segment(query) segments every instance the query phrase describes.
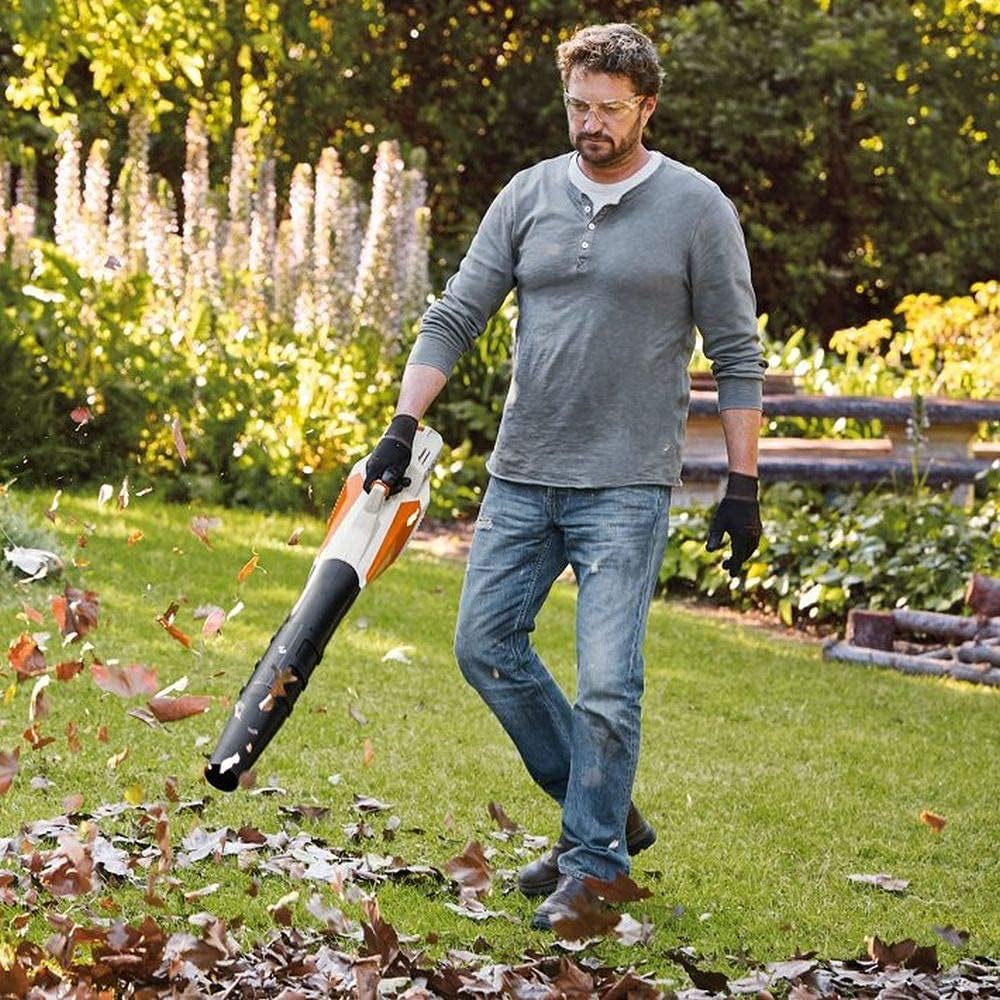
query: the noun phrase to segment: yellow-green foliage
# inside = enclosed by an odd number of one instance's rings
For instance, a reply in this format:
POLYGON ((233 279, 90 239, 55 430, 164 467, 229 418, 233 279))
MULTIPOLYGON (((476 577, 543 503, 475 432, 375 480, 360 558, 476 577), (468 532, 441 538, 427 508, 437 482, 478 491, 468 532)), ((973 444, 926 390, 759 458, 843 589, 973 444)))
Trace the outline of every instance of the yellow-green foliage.
POLYGON ((901 330, 888 319, 876 319, 862 326, 837 331, 830 340, 830 348, 843 357, 847 369, 855 371, 867 391, 878 394, 909 394, 940 395, 967 398, 986 398, 997 394, 1000 383, 1000 281, 974 283, 969 295, 948 298, 924 293, 907 295, 894 310, 904 321, 901 330))

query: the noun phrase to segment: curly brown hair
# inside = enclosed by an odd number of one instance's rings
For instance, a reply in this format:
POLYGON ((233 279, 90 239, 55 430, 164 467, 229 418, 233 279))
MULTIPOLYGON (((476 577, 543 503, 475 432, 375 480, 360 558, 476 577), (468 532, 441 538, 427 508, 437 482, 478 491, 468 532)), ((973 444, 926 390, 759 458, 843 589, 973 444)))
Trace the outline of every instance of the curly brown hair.
POLYGON ((565 86, 573 69, 580 68, 586 71, 628 77, 639 94, 650 96, 658 94, 663 77, 656 48, 651 39, 632 25, 624 23, 611 23, 586 27, 578 31, 567 41, 557 47, 557 64, 565 86))

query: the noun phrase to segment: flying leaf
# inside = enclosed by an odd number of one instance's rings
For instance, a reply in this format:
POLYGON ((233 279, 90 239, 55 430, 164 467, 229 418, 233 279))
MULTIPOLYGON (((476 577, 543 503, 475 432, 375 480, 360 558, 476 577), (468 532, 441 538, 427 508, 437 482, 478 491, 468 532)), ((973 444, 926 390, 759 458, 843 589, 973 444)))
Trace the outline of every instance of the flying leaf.
POLYGON ((494 801, 490 801, 488 805, 488 812, 490 816, 497 824, 500 829, 509 833, 517 832, 520 828, 518 824, 511 820, 500 804, 494 801))
POLYGON ((82 660, 66 661, 57 665, 56 670, 56 679, 61 682, 65 682, 71 680, 79 674, 84 668, 84 664, 82 660))
POLYGON ((927 825, 936 833, 940 833, 946 824, 946 819, 928 810, 922 810, 919 816, 920 821, 927 825))
POLYGON ((20 678, 24 679, 40 675, 46 671, 46 666, 44 654, 33 637, 23 632, 20 637, 12 643, 8 650, 8 660, 16 673, 20 678))
POLYGON ((296 527, 287 540, 286 544, 289 546, 295 546, 299 544, 304 528, 302 527, 296 527))
POLYGON ((611 903, 622 903, 636 901, 652 897, 653 893, 649 890, 639 886, 633 880, 623 873, 619 873, 614 881, 605 881, 587 875, 583 880, 586 887, 595 895, 611 903))
POLYGON ((62 493, 62 489, 56 491, 45 514, 46 518, 55 523, 56 517, 56 512, 59 507, 59 501, 62 493))
POLYGON ((246 562, 237 574, 237 579, 239 583, 244 583, 255 570, 259 561, 259 554, 254 550, 251 558, 246 562))
POLYGON ((91 410, 86 406, 82 405, 76 407, 71 411, 70 416, 74 423, 78 426, 74 429, 78 430, 92 420, 93 415, 91 410))
POLYGON ((51 675, 45 674, 37 679, 32 690, 29 703, 29 722, 33 723, 37 719, 46 717, 50 712, 50 707, 47 700, 44 696, 44 690, 51 682, 51 675))
POLYGON ((198 515, 193 517, 190 523, 190 529, 195 535, 206 547, 211 548, 211 542, 208 533, 221 527, 222 522, 219 517, 210 517, 202 515, 198 515))
POLYGON ((91 665, 91 677, 100 689, 125 698, 129 698, 141 695, 150 695, 156 692, 159 686, 156 674, 156 668, 135 663, 122 667, 110 664, 105 664, 95 660, 91 665))
POLYGON ((22 602, 23 619, 28 623, 39 625, 44 624, 44 618, 42 614, 25 602, 22 602))
POLYGON ((12 752, 0 751, 0 795, 4 794, 8 791, 15 776, 19 768, 20 747, 16 747, 12 752))
POLYGON ((492 872, 485 857, 481 844, 477 841, 470 841, 466 845, 462 853, 447 861, 442 869, 462 887, 471 889, 477 896, 485 895, 489 890, 492 880, 492 872))
POLYGON ((202 635, 207 638, 218 634, 225 623, 227 619, 225 611, 220 607, 212 607, 205 617, 202 628, 202 635))
POLYGON ((148 707, 158 721, 165 723, 178 721, 207 711, 212 703, 212 698, 208 696, 185 695, 177 698, 152 698, 147 703, 148 707))
POLYGON ((932 926, 934 932, 947 943, 956 948, 963 948, 967 946, 971 935, 969 931, 965 930, 960 930, 949 924, 944 926, 932 926))
POLYGON ((375 756, 372 741, 366 738, 363 746, 362 763, 364 767, 368 767, 374 762, 375 756))
POLYGON ((120 752, 110 757, 107 762, 108 769, 112 770, 116 770, 119 765, 129 756, 129 747, 126 745, 120 752))
POLYGON ((189 636, 173 624, 179 605, 177 602, 172 602, 164 613, 158 616, 156 620, 167 632, 173 638, 187 648, 192 648, 192 641, 189 636))
POLYGON ((866 944, 869 957, 882 968, 906 968, 928 973, 936 972, 940 969, 935 946, 918 946, 911 938, 890 944, 885 942, 876 936, 866 938, 866 944))
POLYGON ((112 485, 104 482, 99 489, 98 498, 97 500, 98 508, 103 507, 106 503, 110 501, 114 494, 114 490, 112 485))
POLYGON ((629 947, 639 944, 647 945, 652 937, 654 928, 651 922, 639 922, 628 914, 622 914, 613 929, 616 938, 620 944, 629 947))
POLYGON ((172 424, 172 433, 175 446, 182 463, 182 465, 186 465, 188 458, 188 449, 183 434, 179 417, 174 417, 172 424))
POLYGON ((127 508, 130 502, 130 496, 128 478, 124 477, 118 493, 117 504, 119 509, 123 509, 127 508))
POLYGON ((56 741, 54 737, 43 736, 36 723, 32 723, 22 734, 22 738, 31 745, 33 750, 39 750, 56 741))
POLYGON ((53 597, 50 603, 51 610, 62 635, 77 640, 86 636, 88 632, 97 627, 100 600, 96 592, 88 590, 84 591, 67 585, 63 594, 53 597))
POLYGON ((144 538, 144 532, 137 529, 129 534, 126 540, 128 546, 132 547, 144 538))

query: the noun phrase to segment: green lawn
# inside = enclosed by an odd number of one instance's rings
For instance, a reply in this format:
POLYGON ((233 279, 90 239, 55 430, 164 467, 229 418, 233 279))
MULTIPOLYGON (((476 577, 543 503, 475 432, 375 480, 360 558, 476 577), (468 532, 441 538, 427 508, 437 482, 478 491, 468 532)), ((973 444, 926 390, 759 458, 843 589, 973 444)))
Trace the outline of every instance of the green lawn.
MULTIPOLYGON (((82 675, 44 689, 52 710, 36 727, 55 742, 35 751, 23 740, 34 680, 18 683, 4 660, 0 753, 21 746, 20 769, 0 803, 5 837, 29 822, 59 816, 67 795, 81 793, 83 816, 109 802, 164 803, 175 845, 192 830, 252 825, 267 833, 301 828, 336 849, 373 852, 440 867, 474 838, 494 850, 493 869, 511 871, 528 859, 519 836, 500 841, 486 807, 494 800, 529 833, 555 835, 557 810, 530 784, 505 736, 457 671, 451 656, 451 629, 461 583, 462 565, 412 549, 354 605, 293 715, 256 768, 258 786, 275 784, 286 794, 225 796, 207 786, 200 774, 233 698, 299 591, 324 526, 303 518, 163 505, 150 496, 134 499, 126 510, 97 507, 96 496, 62 496, 54 528, 64 552, 87 564, 66 571, 68 581, 99 593, 100 619, 82 675), (145 704, 100 691, 88 670, 94 659, 156 666, 160 687, 187 676, 187 693, 214 696, 211 711, 155 730, 126 713, 145 704), (343 830, 357 819, 354 794, 372 795, 393 808, 370 819, 376 835, 359 848, 343 830), (211 603, 230 610, 240 600, 246 605, 214 639, 202 640, 193 609, 211 603), (174 625, 195 638, 192 650, 173 640, 155 620, 173 602, 181 602, 174 625), (195 513, 221 518, 208 549, 188 528, 195 513), (323 818, 297 820, 279 810, 304 803, 330 807, 323 818), (180 800, 205 800, 202 811, 180 808, 165 796, 166 777, 176 776, 180 800), (255 551, 260 565, 241 585, 236 574, 255 551), (391 844, 381 835, 390 815, 400 822, 391 844), (73 753, 66 736, 75 723, 82 747, 73 753), (298 547, 285 542, 299 524, 305 529, 298 547), (402 647, 406 662, 383 656, 402 647)), ((1000 955, 1000 807, 1000 699, 994 690, 822 661, 815 645, 657 603, 649 620, 643 754, 634 796, 660 833, 655 847, 638 858, 632 875, 655 895, 626 909, 656 927, 649 945, 628 948, 605 941, 590 948, 610 963, 677 976, 667 951, 688 944, 718 968, 738 971, 740 953, 764 963, 811 949, 827 958, 858 954, 867 935, 937 944, 943 965, 964 954, 1000 955), (903 896, 848 881, 849 874, 887 873, 910 882, 903 896), (946 924, 971 933, 967 952, 943 943, 933 931, 946 924), (919 820, 922 809, 948 820, 940 834, 919 820)), ((403 935, 431 936, 430 955, 471 946, 507 962, 553 939, 527 928, 532 906, 499 877, 484 904, 507 915, 477 923, 446 908, 457 894, 445 881, 417 878, 377 886, 382 915, 403 935)), ((274 926, 268 907, 299 885, 293 880, 248 870, 228 859, 173 869, 159 888, 168 906, 155 917, 178 927, 200 910, 242 921, 239 936, 250 942, 274 926), (220 882, 214 894, 185 901, 183 892, 220 882)), ((80 657, 80 644, 62 647, 47 602, 62 587, 45 580, 0 597, 0 636, 12 643, 24 631, 48 633, 48 665, 80 657), (45 625, 25 624, 22 600, 45 615, 45 625)), ((565 684, 572 685, 574 588, 559 583, 536 632, 539 649, 565 684)), ((142 889, 123 882, 112 889, 114 913, 132 920, 149 911, 142 889)), ((46 901, 75 915, 101 913, 96 894, 46 901)), ((144 809, 96 822, 102 833, 137 831, 144 809)), ((357 906, 326 888, 324 898, 356 918, 357 906)), ((313 924, 303 894, 294 907, 295 920, 313 924)), ((2 934, 13 935, 18 907, 6 908, 2 934)), ((31 494, 20 501, 41 513, 51 498, 31 494)), ((38 918, 27 932, 43 941, 48 929, 38 918)), ((0 863, 18 870, 16 856, 0 863)))

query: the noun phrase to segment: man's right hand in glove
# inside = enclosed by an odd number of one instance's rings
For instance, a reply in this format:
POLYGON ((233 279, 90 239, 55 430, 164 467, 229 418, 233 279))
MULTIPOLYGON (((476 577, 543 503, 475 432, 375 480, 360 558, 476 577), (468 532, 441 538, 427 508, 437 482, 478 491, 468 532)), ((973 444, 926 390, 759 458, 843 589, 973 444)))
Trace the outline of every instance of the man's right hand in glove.
POLYGON ((369 458, 366 467, 364 490, 368 493, 378 480, 388 486, 390 496, 401 491, 411 481, 404 475, 411 461, 413 441, 418 424, 416 417, 399 413, 393 419, 369 458))

